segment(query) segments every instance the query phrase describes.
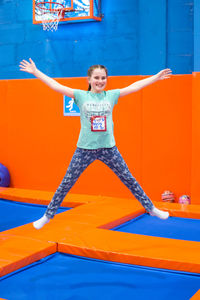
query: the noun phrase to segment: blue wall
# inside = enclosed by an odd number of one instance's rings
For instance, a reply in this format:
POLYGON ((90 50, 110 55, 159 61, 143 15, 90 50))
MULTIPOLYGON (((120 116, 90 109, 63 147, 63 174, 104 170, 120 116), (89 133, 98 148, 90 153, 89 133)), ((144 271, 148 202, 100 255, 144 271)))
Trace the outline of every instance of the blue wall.
POLYGON ((193 69, 194 49, 194 34, 193 36, 194 28, 194 1, 184 0, 168 0, 167 27, 167 33, 168 38, 167 45, 167 51, 168 55, 167 58, 167 62, 168 66, 172 67, 175 73, 192 73, 193 69))
POLYGON ((194 71, 200 71, 200 1, 198 0, 194 0, 194 35, 194 71))
POLYGON ((104 15, 102 22, 91 22, 59 25, 58 32, 44 32, 40 25, 32 25, 32 0, 0 0, 0 79, 31 78, 31 75, 18 71, 19 61, 31 57, 42 71, 53 77, 74 77, 85 76, 90 65, 98 63, 106 65, 110 75, 123 75, 152 74, 168 66, 177 74, 189 73, 193 72, 194 58, 194 1, 199 2, 195 0, 114 0, 102 0, 102 11, 104 15))

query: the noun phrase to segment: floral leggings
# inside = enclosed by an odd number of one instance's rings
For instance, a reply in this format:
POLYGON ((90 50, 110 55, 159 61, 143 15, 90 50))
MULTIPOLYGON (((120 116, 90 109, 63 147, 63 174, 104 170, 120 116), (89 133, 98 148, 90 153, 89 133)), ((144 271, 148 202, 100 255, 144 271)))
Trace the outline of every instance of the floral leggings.
POLYGON ((76 149, 66 173, 60 185, 54 195, 51 201, 46 210, 45 215, 49 218, 53 218, 61 204, 66 195, 78 179, 83 172, 90 164, 96 160, 99 160, 106 164, 120 179, 129 189, 135 197, 143 206, 148 212, 153 209, 153 204, 144 192, 142 188, 131 174, 124 160, 121 155, 116 146, 110 148, 103 148, 91 150, 79 148, 76 149))

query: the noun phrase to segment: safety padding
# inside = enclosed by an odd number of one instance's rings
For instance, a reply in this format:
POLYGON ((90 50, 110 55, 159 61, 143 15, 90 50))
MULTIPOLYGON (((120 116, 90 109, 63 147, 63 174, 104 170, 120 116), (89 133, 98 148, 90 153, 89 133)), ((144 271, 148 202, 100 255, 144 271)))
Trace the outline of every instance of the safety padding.
POLYGON ((89 229, 73 237, 69 235, 58 241, 58 251, 98 259, 144 266, 183 271, 200 273, 200 259, 199 255, 200 251, 200 243, 162 238, 126 233, 111 231, 100 229, 89 229))
POLYGON ((3 276, 18 269, 30 264, 40 259, 56 252, 57 250, 57 245, 54 243, 46 242, 34 239, 31 237, 13 236, 8 233, 2 233, 0 239, 0 276, 3 276))
MULTIPOLYGON (((29 203, 35 204, 48 205, 52 198, 54 194, 54 192, 43 191, 31 190, 24 189, 10 188, 4 188, 0 187, 0 198, 3 199, 29 203)), ((63 201, 61 206, 66 207, 75 207, 84 204, 97 201, 101 198, 99 196, 83 195, 78 194, 78 195, 69 193, 65 199, 63 201)))
POLYGON ((161 209, 166 210, 169 212, 170 216, 177 217, 185 218, 189 218, 200 219, 200 205, 191 205, 174 203, 170 203, 156 202, 156 206, 161 209))
POLYGON ((191 298, 189 299, 191 300, 200 300, 200 290, 191 298))
POLYGON ((128 199, 112 198, 106 198, 102 197, 102 199, 95 203, 88 203, 87 205, 83 205, 76 208, 59 214, 55 216, 53 220, 52 220, 40 230, 35 230, 31 223, 29 224, 8 230, 0 233, 0 239, 3 234, 8 233, 13 236, 31 236, 32 238, 45 241, 56 242, 61 239, 67 235, 73 236, 77 235, 79 231, 83 232, 89 228, 90 229, 102 227, 103 228, 112 228, 121 224, 131 219, 144 213, 144 209, 138 201, 128 199))
MULTIPOLYGON (((54 247, 52 251, 56 252, 55 247, 57 243, 57 251, 71 254, 112 261, 139 265, 153 267, 200 273, 200 243, 196 242, 154 237, 108 230, 144 213, 144 209, 139 202, 133 199, 126 199, 106 197, 93 197, 87 201, 87 196, 82 196, 83 203, 73 209, 59 214, 39 231, 29 224, 0 233, 0 241, 4 241, 6 236, 6 243, 11 243, 12 247, 9 247, 9 252, 2 250, 6 247, 0 247, 0 262, 3 261, 2 268, 3 275, 11 272, 10 266, 11 262, 6 258, 14 257, 12 264, 17 269, 21 267, 23 261, 24 265, 30 263, 27 258, 32 257, 35 262, 38 258, 37 254, 42 252, 43 256, 50 254, 42 251, 50 248, 46 247, 52 243, 54 247), (26 254, 23 259, 19 256, 25 251, 27 244, 32 246, 32 242, 35 247, 31 247, 31 255, 26 254), (44 245, 41 251, 37 249, 41 246, 44 245)), ((200 219, 200 206, 194 205, 183 206, 179 204, 173 204, 159 202, 154 204, 159 208, 170 211, 170 215, 175 216, 200 219)), ((72 204, 80 201, 80 195, 73 195, 71 199, 73 198, 72 204)), ((66 197, 66 203, 71 196, 71 194, 66 197)))

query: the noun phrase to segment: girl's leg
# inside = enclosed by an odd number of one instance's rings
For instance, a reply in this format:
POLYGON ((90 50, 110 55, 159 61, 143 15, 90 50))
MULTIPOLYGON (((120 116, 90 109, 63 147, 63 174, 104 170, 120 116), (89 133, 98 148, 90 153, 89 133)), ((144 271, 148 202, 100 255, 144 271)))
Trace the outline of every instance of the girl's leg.
POLYGON ((154 207, 153 203, 145 193, 139 184, 132 175, 129 170, 128 167, 125 162, 121 155, 116 146, 115 147, 107 149, 102 149, 101 155, 97 158, 100 160, 105 163, 108 167, 114 171, 114 172, 120 179, 129 189, 135 197, 143 206, 146 210, 148 212, 152 215, 165 219, 169 216, 168 212, 165 212, 161 211, 154 207))
POLYGON ((79 148, 77 148, 73 156, 69 166, 65 175, 61 183, 48 206, 44 216, 40 219, 33 223, 34 227, 38 229, 42 228, 45 224, 49 222, 49 219, 53 218, 61 204, 66 195, 78 179, 82 173, 95 159, 95 157, 92 151, 79 148))

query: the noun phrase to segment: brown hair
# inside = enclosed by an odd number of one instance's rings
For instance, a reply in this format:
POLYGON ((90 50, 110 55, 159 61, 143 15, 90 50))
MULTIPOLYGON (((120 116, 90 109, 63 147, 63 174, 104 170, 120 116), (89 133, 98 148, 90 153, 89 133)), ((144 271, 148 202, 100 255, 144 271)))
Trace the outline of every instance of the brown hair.
MULTIPOLYGON (((94 70, 97 69, 101 69, 105 70, 106 74, 107 77, 108 75, 108 71, 106 67, 102 65, 92 65, 88 70, 88 77, 91 77, 94 70)), ((91 89, 91 84, 89 84, 88 91, 92 90, 91 89)))

